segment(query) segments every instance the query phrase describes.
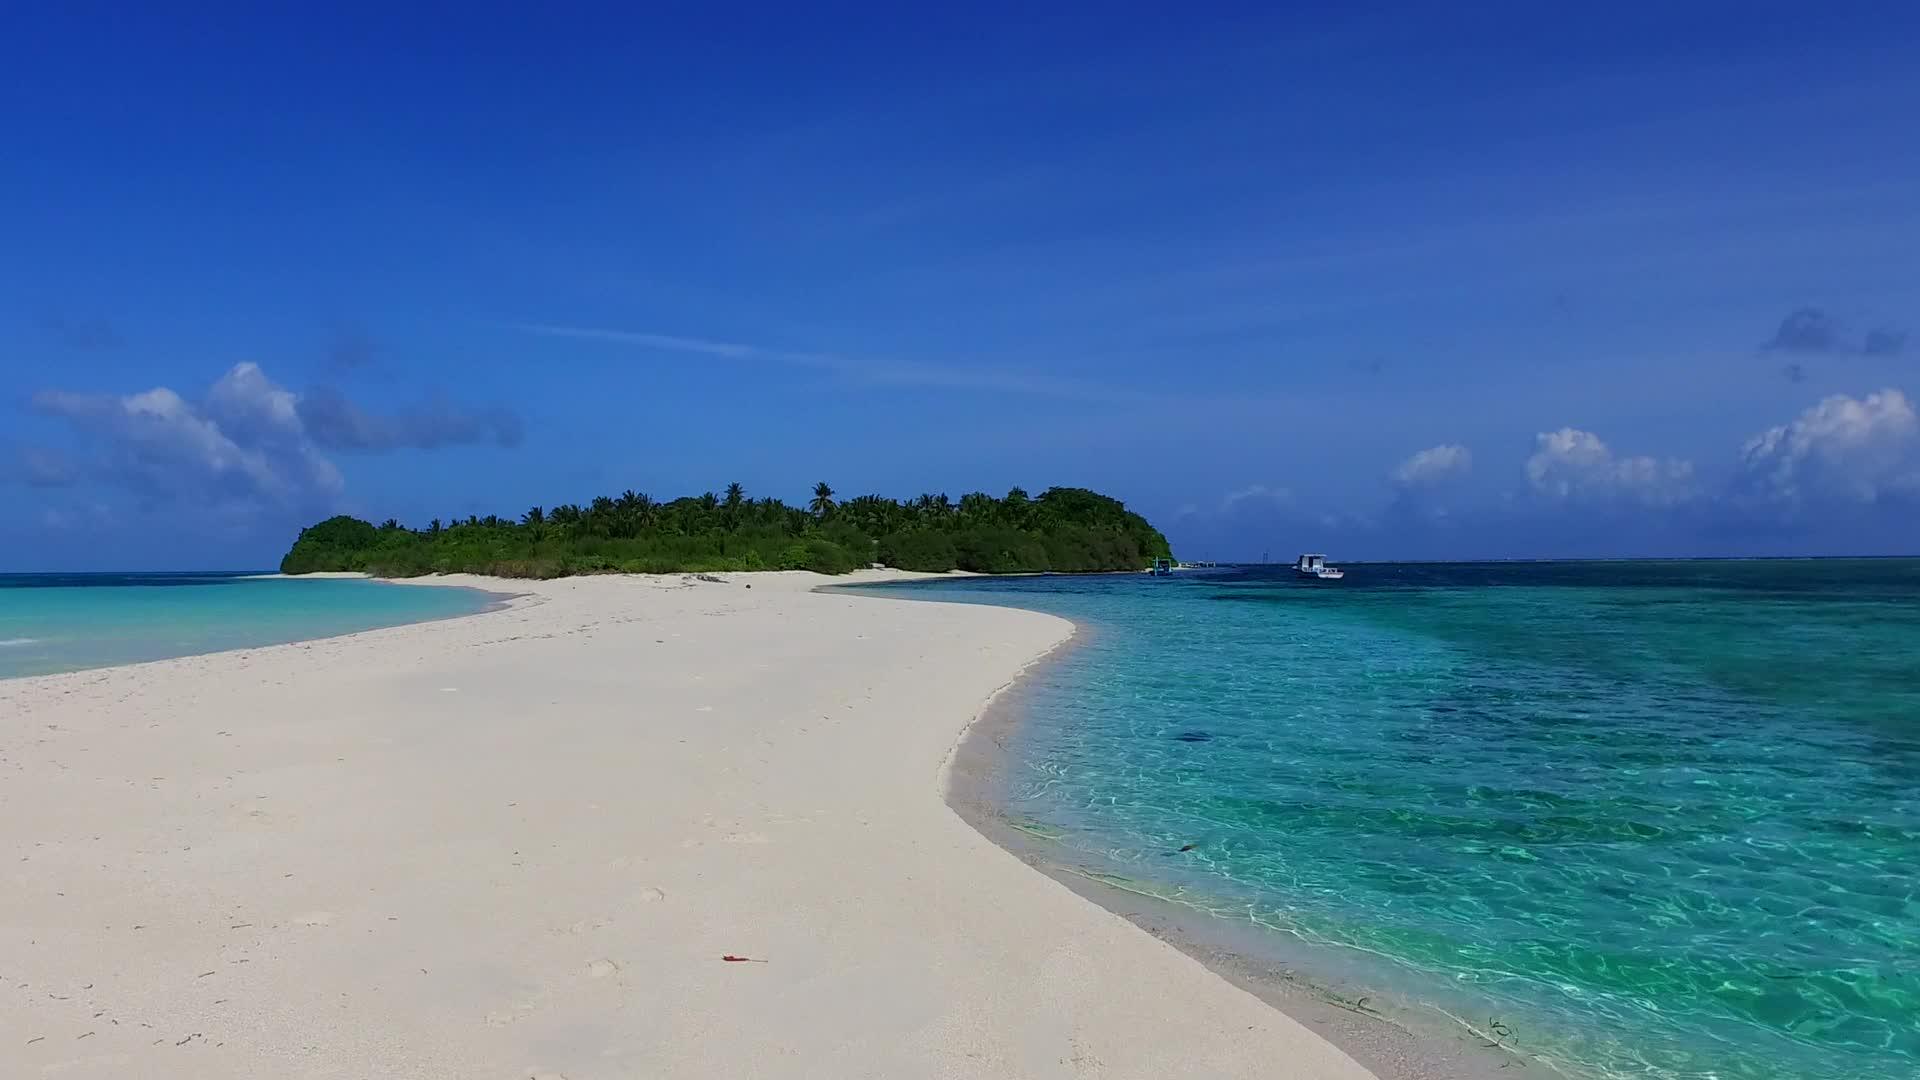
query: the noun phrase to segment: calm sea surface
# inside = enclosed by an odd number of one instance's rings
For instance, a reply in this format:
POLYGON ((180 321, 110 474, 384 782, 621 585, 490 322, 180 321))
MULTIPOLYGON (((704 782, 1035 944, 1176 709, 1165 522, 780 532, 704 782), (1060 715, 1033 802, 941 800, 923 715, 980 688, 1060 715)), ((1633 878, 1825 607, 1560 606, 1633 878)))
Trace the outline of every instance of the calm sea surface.
POLYGON ((51 673, 311 639, 477 612, 499 598, 471 589, 405 586, 355 579, 279 579, 230 574, 0 574, 0 678, 51 673))
POLYGON ((1267 568, 1174 576, 965 580, 904 587, 909 595, 1036 608, 1080 621, 1084 639, 1027 685, 1005 810, 1017 827, 1055 845, 1059 861, 1222 917, 1312 960, 1329 990, 1417 1025, 1469 1023, 1535 1060, 1579 1077, 1899 1079, 1920 1076, 1920 560, 1351 566, 1343 583, 1309 583, 1267 568))

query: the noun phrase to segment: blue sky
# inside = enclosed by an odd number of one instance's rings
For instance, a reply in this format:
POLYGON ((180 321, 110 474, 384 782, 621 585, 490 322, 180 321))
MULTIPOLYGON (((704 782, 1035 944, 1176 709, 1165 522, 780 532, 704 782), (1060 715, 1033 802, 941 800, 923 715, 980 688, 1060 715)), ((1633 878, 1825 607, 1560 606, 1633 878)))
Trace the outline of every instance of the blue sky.
POLYGON ((798 501, 822 477, 844 494, 1091 485, 1147 513, 1188 557, 1249 558, 1324 549, 1351 558, 1916 552, 1920 528, 1920 190, 1920 10, 1907 5, 1667 4, 1594 8, 1269 5, 1210 13, 833 7, 662 14, 622 8, 404 13, 383 7, 151 14, 76 5, 8 15, 1 102, 0 421, 0 569, 267 566, 301 524, 335 510, 406 520, 525 509, 632 487, 663 498, 727 484, 798 501))

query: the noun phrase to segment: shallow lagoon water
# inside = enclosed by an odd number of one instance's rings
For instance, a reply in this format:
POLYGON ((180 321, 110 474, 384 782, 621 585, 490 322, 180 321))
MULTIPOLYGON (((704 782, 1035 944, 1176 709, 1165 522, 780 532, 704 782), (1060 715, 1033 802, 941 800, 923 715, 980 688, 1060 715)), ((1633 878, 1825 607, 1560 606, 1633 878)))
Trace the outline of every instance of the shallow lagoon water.
POLYGON ((1815 1078, 1920 1076, 1920 560, 1809 561, 1351 566, 1345 582, 1317 585, 1265 567, 1195 575, 957 580, 903 587, 910 596, 1022 606, 1075 618, 1089 632, 1027 683, 1012 744, 1005 815, 1090 873, 1118 877, 1258 932, 1310 943, 1343 994, 1395 1002, 1395 1015, 1497 1028, 1520 1054, 1575 1076, 1815 1078))
POLYGON ((473 589, 402 585, 359 579, 300 579, 238 574, 148 574, 0 574, 0 678, 45 674, 306 640, 473 613, 499 602, 500 597, 473 589))

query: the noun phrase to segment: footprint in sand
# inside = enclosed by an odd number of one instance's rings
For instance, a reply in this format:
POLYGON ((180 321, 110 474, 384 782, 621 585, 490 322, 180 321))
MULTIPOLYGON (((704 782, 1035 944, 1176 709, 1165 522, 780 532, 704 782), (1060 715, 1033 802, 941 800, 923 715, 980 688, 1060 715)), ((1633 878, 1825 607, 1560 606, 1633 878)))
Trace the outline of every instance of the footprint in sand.
POLYGON ((618 965, 609 959, 601 958, 592 961, 586 965, 586 973, 589 977, 599 979, 613 976, 620 970, 618 965))
POLYGON ((508 1008, 491 1012, 484 1018, 488 1026, 497 1028, 509 1026, 533 1014, 543 1006, 551 992, 543 989, 530 996, 515 1002, 508 1008))
POLYGON ((645 887, 637 892, 635 898, 637 902, 646 903, 662 902, 666 898, 664 891, 656 887, 645 887))

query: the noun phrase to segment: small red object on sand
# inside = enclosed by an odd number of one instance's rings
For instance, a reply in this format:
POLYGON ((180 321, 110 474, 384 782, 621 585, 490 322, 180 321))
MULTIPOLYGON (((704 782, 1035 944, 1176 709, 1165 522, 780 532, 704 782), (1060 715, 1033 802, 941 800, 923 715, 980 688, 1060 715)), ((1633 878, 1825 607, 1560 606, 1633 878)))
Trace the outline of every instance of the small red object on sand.
POLYGON ((766 960, 759 960, 748 957, 725 954, 721 959, 726 962, 753 962, 766 963, 766 960))

